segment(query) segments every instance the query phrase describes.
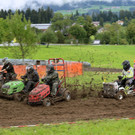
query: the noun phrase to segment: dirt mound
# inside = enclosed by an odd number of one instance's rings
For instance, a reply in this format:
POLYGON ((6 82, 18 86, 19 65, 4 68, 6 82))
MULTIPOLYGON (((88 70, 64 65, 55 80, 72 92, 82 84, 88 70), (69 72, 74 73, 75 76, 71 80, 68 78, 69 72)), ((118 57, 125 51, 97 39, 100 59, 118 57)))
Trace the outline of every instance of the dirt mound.
POLYGON ((10 100, 4 99, 0 99, 0 126, 7 126, 24 125, 28 124, 49 123, 53 123, 64 122, 69 121, 69 122, 81 120, 101 119, 106 118, 111 118, 130 117, 134 117, 135 107, 135 102, 133 102, 135 98, 135 97, 133 97, 127 98, 122 101, 118 101, 114 99, 105 98, 89 97, 85 98, 86 96, 85 91, 84 93, 83 98, 76 98, 76 100, 72 100, 69 102, 64 101, 62 102, 57 102, 56 104, 46 108, 41 105, 37 106, 29 106, 19 102, 17 102, 10 100))

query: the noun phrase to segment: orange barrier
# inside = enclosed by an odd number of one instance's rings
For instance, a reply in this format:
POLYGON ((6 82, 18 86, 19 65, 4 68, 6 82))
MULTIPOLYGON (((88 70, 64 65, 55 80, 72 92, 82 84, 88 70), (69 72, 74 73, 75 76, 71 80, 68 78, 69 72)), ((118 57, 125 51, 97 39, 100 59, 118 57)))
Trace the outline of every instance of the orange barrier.
MULTIPOLYGON (((80 75, 82 75, 83 74, 82 63, 76 62, 65 62, 65 73, 66 77, 74 77, 80 75)), ((26 66, 24 65, 14 65, 15 73, 17 74, 17 78, 20 79, 20 76, 24 75, 26 72, 26 66)), ((36 69, 38 73, 40 78, 43 78, 46 74, 46 65, 34 65, 34 69, 36 69)), ((54 66, 55 70, 57 67, 57 70, 64 70, 62 66, 54 66)), ((60 78, 63 74, 63 71, 58 71, 60 78)), ((0 64, 0 71, 2 67, 0 64)))

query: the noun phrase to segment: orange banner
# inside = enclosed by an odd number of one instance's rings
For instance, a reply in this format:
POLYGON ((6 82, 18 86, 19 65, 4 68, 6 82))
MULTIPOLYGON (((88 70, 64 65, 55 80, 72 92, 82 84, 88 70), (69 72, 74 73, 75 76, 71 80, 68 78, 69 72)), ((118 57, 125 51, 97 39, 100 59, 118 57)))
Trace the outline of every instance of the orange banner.
MULTIPOLYGON (((76 62, 66 62, 65 65, 65 76, 68 77, 74 77, 76 76, 81 75, 83 74, 82 63, 76 62)), ((20 79, 20 76, 24 75, 26 72, 26 66, 24 65, 14 65, 15 73, 17 74, 17 78, 20 79)), ((34 65, 34 69, 36 69, 38 73, 40 78, 43 78, 46 74, 46 65, 34 65)), ((54 65, 55 70, 58 70, 59 76, 62 76, 64 73, 64 67, 62 66, 57 66, 61 64, 59 62, 56 66, 54 63, 55 67, 54 65)), ((1 64, 0 67, 0 71, 2 67, 2 66, 1 64)))

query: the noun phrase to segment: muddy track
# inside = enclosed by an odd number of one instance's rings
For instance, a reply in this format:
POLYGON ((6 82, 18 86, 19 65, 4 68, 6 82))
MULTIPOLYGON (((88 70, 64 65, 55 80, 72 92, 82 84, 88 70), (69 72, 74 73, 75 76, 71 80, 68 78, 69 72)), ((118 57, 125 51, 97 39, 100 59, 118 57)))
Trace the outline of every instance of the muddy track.
POLYGON ((122 70, 122 69, 108 68, 99 68, 93 67, 89 68, 85 67, 84 66, 83 71, 89 71, 102 72, 121 72, 122 70))
POLYGON ((4 99, 0 99, 0 126, 10 126, 31 124, 48 123, 69 122, 83 120, 101 119, 106 118, 116 118, 131 117, 135 117, 135 101, 134 103, 135 97, 133 97, 127 98, 122 101, 118 101, 114 99, 107 99, 92 97, 90 97, 86 99, 80 99, 72 100, 69 102, 64 101, 62 102, 58 102, 54 105, 47 108, 43 107, 42 105, 36 106, 29 106, 19 102, 17 102, 10 100, 4 99))

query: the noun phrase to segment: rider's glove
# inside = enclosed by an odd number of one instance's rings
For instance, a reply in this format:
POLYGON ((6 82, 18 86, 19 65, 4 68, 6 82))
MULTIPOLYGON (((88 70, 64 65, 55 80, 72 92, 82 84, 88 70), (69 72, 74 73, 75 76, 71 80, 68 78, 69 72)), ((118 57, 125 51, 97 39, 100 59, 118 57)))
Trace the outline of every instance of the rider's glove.
POLYGON ((118 76, 118 78, 120 81, 123 77, 122 76, 118 76))

